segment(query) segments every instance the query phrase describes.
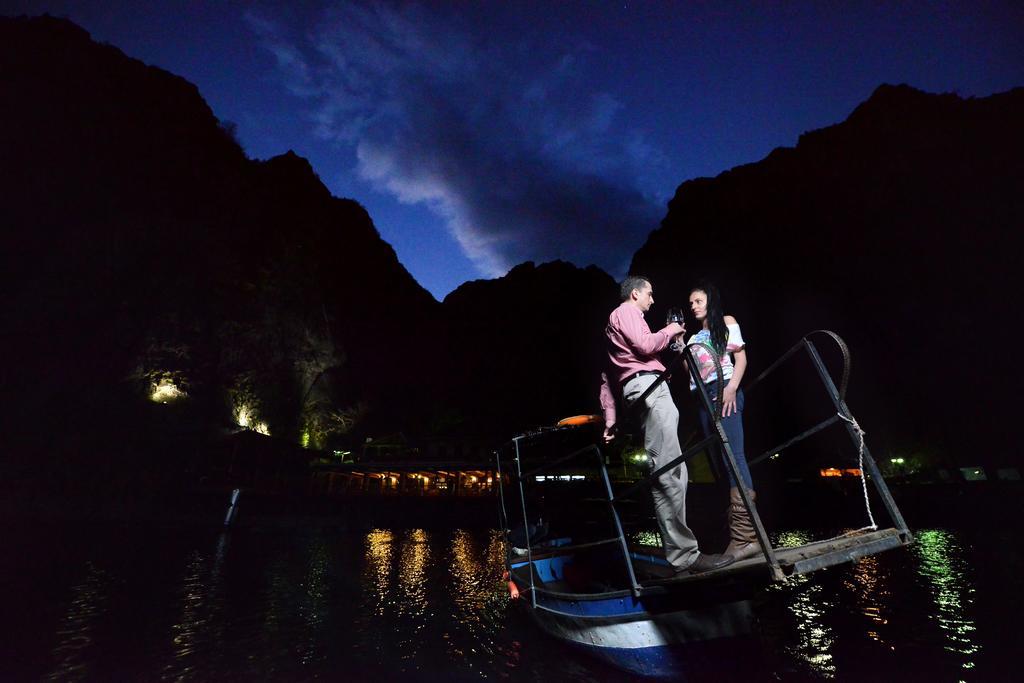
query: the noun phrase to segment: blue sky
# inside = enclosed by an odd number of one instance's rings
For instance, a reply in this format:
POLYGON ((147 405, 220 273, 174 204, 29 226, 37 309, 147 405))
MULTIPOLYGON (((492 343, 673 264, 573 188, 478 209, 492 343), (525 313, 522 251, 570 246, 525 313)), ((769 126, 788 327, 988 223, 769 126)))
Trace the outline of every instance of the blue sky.
POLYGON ((499 276, 519 262, 564 259, 585 267, 593 262, 617 277, 665 213, 665 204, 681 182, 759 160, 776 147, 794 145, 800 133, 840 122, 881 83, 906 83, 927 91, 983 96, 1024 84, 1024 2, 791 3, 581 2, 164 2, 0 2, 0 12, 63 15, 132 56, 172 71, 195 83, 218 117, 236 123, 238 136, 250 157, 267 158, 291 149, 308 159, 334 195, 358 199, 413 276, 439 299, 466 280, 499 276))

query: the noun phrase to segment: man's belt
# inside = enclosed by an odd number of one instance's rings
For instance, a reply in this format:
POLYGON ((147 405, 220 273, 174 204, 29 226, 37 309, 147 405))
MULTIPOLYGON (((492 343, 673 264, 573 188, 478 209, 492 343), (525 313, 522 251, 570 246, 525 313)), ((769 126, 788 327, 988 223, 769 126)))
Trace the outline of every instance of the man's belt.
POLYGON ((621 385, 624 389, 625 385, 632 380, 641 376, 648 375, 659 375, 662 373, 658 371, 648 371, 644 370, 629 375, 621 381, 621 385))

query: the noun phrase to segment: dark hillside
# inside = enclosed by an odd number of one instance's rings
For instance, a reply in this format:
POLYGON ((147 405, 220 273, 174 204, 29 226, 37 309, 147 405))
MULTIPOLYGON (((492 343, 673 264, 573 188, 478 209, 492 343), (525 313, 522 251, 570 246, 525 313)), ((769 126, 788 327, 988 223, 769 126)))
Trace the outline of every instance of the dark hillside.
POLYGON ((634 256, 633 270, 650 273, 659 285, 661 304, 685 300, 690 284, 703 275, 719 282, 731 312, 743 322, 755 373, 810 329, 832 328, 851 344, 854 361, 850 403, 883 451, 905 452, 923 449, 953 457, 963 464, 980 462, 996 466, 1019 459, 1011 434, 1012 390, 1019 378, 1005 343, 1016 328, 1014 301, 1023 288, 1017 243, 1024 211, 1024 88, 981 99, 927 94, 906 86, 882 86, 843 123, 802 135, 796 148, 777 149, 762 161, 679 186, 662 226, 634 256))
POLYGON ((0 205, 4 244, 0 254, 4 319, 2 392, 9 437, 28 451, 52 451, 52 440, 64 445, 62 458, 92 461, 99 446, 149 430, 137 408, 155 385, 168 382, 188 394, 190 404, 210 430, 231 423, 243 407, 274 434, 298 441, 305 431, 321 441, 355 426, 393 425, 414 400, 397 382, 413 365, 400 350, 420 334, 432 340, 429 328, 441 306, 409 276, 359 203, 332 197, 306 161, 291 153, 263 162, 249 160, 189 82, 95 42, 71 22, 46 18, 0 19, 0 109, 3 113, 0 142, 5 200, 0 205))

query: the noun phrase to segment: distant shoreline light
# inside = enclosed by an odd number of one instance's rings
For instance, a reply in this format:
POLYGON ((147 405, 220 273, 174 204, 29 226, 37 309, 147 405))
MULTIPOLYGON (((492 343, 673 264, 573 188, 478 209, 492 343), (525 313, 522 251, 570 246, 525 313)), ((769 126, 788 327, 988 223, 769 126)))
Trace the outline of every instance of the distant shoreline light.
POLYGON ((164 378, 159 381, 151 384, 150 400, 154 402, 165 404, 187 397, 187 393, 178 388, 174 381, 168 378, 164 378))
POLYGON ((235 412, 236 423, 243 428, 249 429, 263 435, 270 436, 269 427, 266 422, 258 421, 255 417, 254 413, 250 407, 246 405, 240 405, 235 412))

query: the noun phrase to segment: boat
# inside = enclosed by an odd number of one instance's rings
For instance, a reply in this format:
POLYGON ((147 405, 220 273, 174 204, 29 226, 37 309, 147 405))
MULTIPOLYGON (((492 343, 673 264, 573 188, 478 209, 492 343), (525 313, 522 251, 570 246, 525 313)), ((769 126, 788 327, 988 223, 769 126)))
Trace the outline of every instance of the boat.
MULTIPOLYGON (((546 634, 632 674, 654 677, 683 677, 710 661, 720 661, 737 640, 753 636, 755 622, 751 599, 765 586, 912 543, 913 538, 865 443, 864 434, 845 403, 850 364, 848 347, 838 335, 825 330, 809 333, 746 387, 746 392, 802 350, 807 353, 836 411, 831 417, 749 461, 751 466, 784 452, 802 440, 833 425, 845 427, 857 455, 870 525, 795 547, 772 547, 753 500, 741 488, 743 501, 753 521, 762 553, 717 570, 698 574, 676 573, 666 560, 659 542, 635 531, 644 516, 637 513, 637 498, 648 494, 650 480, 709 448, 720 448, 727 466, 736 474, 736 462, 721 422, 721 405, 711 399, 698 379, 699 395, 715 419, 715 430, 668 464, 627 485, 614 487, 600 439, 602 421, 579 416, 515 437, 495 451, 495 468, 500 474, 499 501, 502 524, 506 534, 506 577, 510 594, 546 634), (836 344, 843 355, 843 370, 839 388, 829 373, 812 338, 822 334, 836 344), (892 523, 884 528, 875 523, 867 494, 871 482, 892 523)), ((658 381, 668 379, 676 363, 658 381)), ((626 411, 645 400, 646 392, 626 411)), ((692 354, 691 343, 680 357, 692 354)))

